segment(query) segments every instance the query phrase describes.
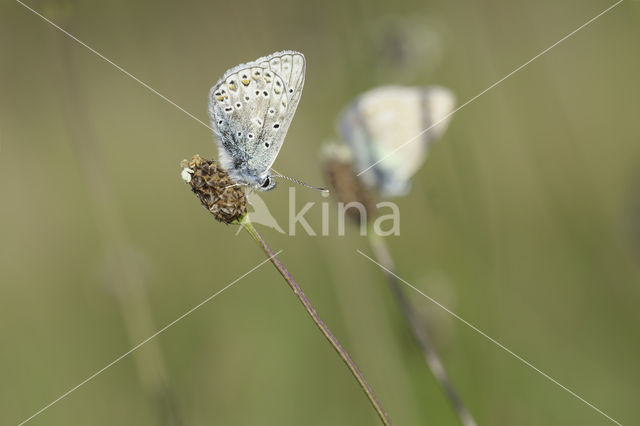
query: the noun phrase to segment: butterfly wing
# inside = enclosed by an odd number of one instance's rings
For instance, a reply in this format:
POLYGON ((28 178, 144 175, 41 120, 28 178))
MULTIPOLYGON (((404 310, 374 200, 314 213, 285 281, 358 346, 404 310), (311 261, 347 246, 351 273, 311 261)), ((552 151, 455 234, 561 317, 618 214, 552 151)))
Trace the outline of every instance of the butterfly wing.
POLYGON ((280 150, 300 99, 304 83, 305 67, 305 58, 301 53, 293 51, 283 51, 238 66, 228 70, 222 78, 210 91, 209 111, 215 133, 218 140, 219 158, 222 165, 235 180, 257 186, 268 174, 280 150))
POLYGON ((340 131, 344 139, 352 148, 358 172, 376 164, 360 176, 370 185, 380 188, 385 195, 401 195, 408 190, 410 177, 416 172, 425 160, 430 144, 440 138, 447 126, 449 119, 442 119, 452 111, 455 103, 455 96, 447 89, 435 86, 421 88, 394 86, 383 86, 367 92, 356 99, 340 116, 340 131), (423 131, 438 122, 438 124, 425 132, 423 131))

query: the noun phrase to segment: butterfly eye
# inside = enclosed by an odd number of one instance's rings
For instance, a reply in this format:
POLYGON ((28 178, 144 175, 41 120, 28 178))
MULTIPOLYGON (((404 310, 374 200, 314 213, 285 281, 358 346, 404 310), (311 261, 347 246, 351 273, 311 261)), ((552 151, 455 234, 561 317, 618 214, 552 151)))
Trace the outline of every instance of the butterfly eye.
POLYGON ((267 188, 269 186, 270 182, 270 181, 269 177, 267 177, 261 186, 263 188, 267 188))

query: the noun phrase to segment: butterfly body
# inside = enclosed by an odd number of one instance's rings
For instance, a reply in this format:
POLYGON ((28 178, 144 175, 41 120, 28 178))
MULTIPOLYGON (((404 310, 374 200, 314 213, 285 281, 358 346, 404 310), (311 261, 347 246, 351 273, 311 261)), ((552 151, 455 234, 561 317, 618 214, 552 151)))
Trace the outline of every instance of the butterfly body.
POLYGON ((271 175, 271 168, 280 150, 300 99, 304 83, 305 69, 305 58, 301 53, 293 51, 281 51, 258 59, 252 62, 239 65, 227 71, 221 79, 211 89, 209 97, 209 113, 218 145, 220 163, 234 181, 262 191, 273 189, 275 182, 271 175))

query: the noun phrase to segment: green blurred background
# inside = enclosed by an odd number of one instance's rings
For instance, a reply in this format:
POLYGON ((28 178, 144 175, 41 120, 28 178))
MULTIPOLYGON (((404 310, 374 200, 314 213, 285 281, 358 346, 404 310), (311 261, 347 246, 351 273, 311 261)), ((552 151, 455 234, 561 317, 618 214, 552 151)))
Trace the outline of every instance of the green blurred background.
MULTIPOLYGON (((412 194, 401 199, 401 236, 388 238, 400 275, 625 425, 637 423, 640 392, 640 285, 640 84, 640 2, 628 0, 455 115, 446 134, 415 179, 412 194)), ((263 260, 264 256, 246 234, 213 221, 179 178, 178 161, 195 153, 211 158, 217 153, 211 132, 18 4, 8 0, 0 6, 0 388, 0 424, 19 423, 263 260)), ((208 90, 229 67, 281 49, 300 49, 307 57, 306 89, 276 167, 281 172, 316 184, 324 179, 317 156, 323 141, 335 138, 334 123, 338 111, 359 93, 380 84, 445 84, 464 102, 613 3, 602 1, 399 1, 87 2, 58 0, 27 3, 204 121, 208 90)), ((32 420, 31 425, 170 425, 370 425, 378 422, 364 395, 272 267, 265 265, 32 420)), ((379 268, 354 251, 371 252, 354 227, 345 237, 309 237, 299 228, 295 238, 259 228, 312 300, 322 316, 352 354, 397 425, 456 425, 456 417, 410 341, 379 268)), ((416 293, 410 297, 427 323, 446 368, 480 425, 604 425, 612 423, 416 293)), ((262 197, 283 227, 288 221, 288 190, 284 184, 262 197)), ((316 202, 307 219, 319 231, 322 198, 314 191, 297 190, 297 203, 316 202)), ((335 206, 332 202, 332 235, 336 228, 335 206)))

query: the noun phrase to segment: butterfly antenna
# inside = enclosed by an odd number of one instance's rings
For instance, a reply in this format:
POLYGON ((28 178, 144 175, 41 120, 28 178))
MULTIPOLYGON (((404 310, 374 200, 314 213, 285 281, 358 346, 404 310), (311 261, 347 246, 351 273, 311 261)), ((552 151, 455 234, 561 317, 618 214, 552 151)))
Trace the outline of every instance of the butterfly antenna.
POLYGON ((319 187, 308 184, 294 178, 288 177, 276 172, 272 169, 273 175, 275 177, 281 178, 295 183, 305 187, 327 193, 330 192, 328 188, 319 187))

